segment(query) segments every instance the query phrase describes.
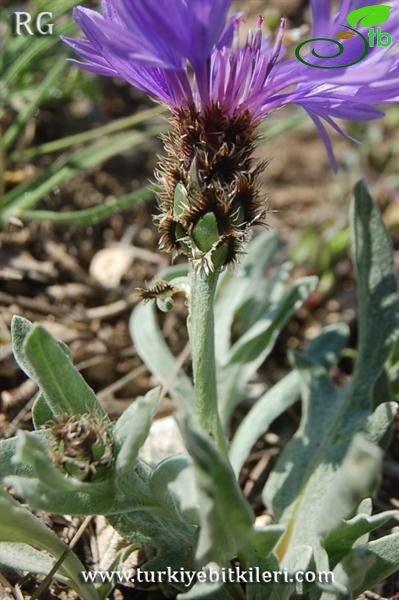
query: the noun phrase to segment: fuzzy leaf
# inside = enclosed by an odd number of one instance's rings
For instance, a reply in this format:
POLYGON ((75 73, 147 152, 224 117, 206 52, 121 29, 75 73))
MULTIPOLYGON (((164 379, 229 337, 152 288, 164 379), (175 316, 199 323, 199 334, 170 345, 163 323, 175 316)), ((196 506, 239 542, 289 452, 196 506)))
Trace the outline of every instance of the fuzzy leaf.
POLYGON ((316 563, 319 569, 322 556, 319 546, 318 524, 322 518, 324 497, 334 485, 335 473, 346 455, 349 443, 355 433, 365 428, 372 410, 373 388, 382 371, 393 343, 398 334, 398 319, 399 309, 392 255, 392 245, 377 208, 373 203, 363 183, 355 187, 355 197, 352 219, 354 235, 354 254, 359 282, 359 341, 358 356, 351 384, 345 388, 336 390, 328 375, 320 366, 312 364, 304 357, 296 357, 296 365, 302 376, 303 411, 300 428, 292 441, 283 451, 272 475, 268 480, 264 493, 264 500, 267 505, 272 506, 276 516, 287 525, 289 533, 285 535, 278 547, 279 557, 294 553, 297 545, 307 544, 314 546, 316 563))
POLYGON ((85 515, 90 514, 105 514, 109 511, 115 510, 118 504, 123 504, 123 498, 114 498, 114 489, 111 479, 93 483, 82 482, 70 477, 66 477, 55 466, 51 460, 46 446, 38 435, 38 432, 30 433, 23 431, 18 431, 14 460, 16 465, 20 465, 16 475, 11 474, 4 478, 5 483, 12 485, 19 495, 25 499, 34 510, 45 510, 52 513, 85 515))
POLYGON ((381 444, 385 449, 386 445, 384 440, 394 421, 398 410, 398 404, 395 402, 382 402, 374 411, 367 420, 364 429, 367 439, 368 439, 376 444, 381 444))
MULTIPOLYGON (((174 457, 176 460, 181 459, 182 463, 186 462, 186 467, 181 469, 176 475, 175 479, 170 481, 168 484, 169 491, 178 503, 180 511, 187 519, 190 522, 196 525, 199 525, 198 509, 199 504, 198 495, 195 483, 195 479, 194 468, 190 460, 184 457, 174 457)), ((151 486, 153 490, 153 483, 151 480, 151 486)))
MULTIPOLYGON (((282 568, 286 569, 289 574, 294 574, 299 571, 305 572, 309 570, 313 552, 311 546, 304 545, 302 546, 297 546, 295 554, 288 556, 282 561, 281 566, 282 568)), ((278 584, 274 586, 271 596, 270 595, 271 600, 288 600, 291 598, 296 586, 292 583, 286 583, 282 584, 278 584)), ((301 593, 299 589, 296 592, 301 593)))
POLYGON ((70 359, 57 341, 40 325, 34 325, 31 330, 26 336, 23 343, 22 352, 29 366, 31 376, 38 384, 54 415, 61 416, 66 414, 75 415, 87 413, 94 411, 101 416, 106 417, 106 413, 99 403, 93 391, 86 383, 81 375, 73 365, 70 359))
POLYGON ((237 312, 247 309, 252 313, 253 299, 259 296, 260 299, 269 298, 270 294, 263 287, 270 282, 264 278, 265 272, 277 248, 277 235, 272 232, 264 232, 256 237, 249 246, 247 252, 234 274, 227 270, 221 275, 216 294, 215 311, 215 350, 217 362, 224 363, 231 344, 231 329, 237 312))
POLYGON ((354 199, 351 209, 353 253, 358 282, 359 339, 358 346, 358 360, 356 361, 353 386, 357 388, 356 394, 365 392, 368 397, 382 371, 391 349, 399 334, 399 318, 397 284, 393 261, 392 241, 382 221, 379 210, 374 204, 365 184, 361 182, 355 186, 354 199))
MULTIPOLYGON (((13 352, 15 359, 21 368, 29 378, 35 380, 35 373, 30 364, 25 354, 24 348, 24 344, 28 335, 32 332, 34 325, 28 320, 19 316, 13 316, 11 324, 12 346, 13 352)), ((71 354, 68 347, 62 342, 58 341, 60 347, 68 358, 71 359, 71 354)))
POLYGON ((188 411, 193 404, 193 390, 191 382, 181 368, 172 379, 171 376, 176 370, 176 360, 167 346, 159 328, 156 318, 156 313, 155 306, 151 303, 136 306, 131 316, 129 325, 131 334, 137 351, 140 357, 149 369, 158 379, 164 386, 170 382, 170 392, 179 404, 185 406, 188 411))
MULTIPOLYGON (((265 433, 273 421, 292 405, 299 398, 300 376, 298 372, 294 370, 271 388, 259 399, 241 422, 232 441, 230 451, 230 459, 237 476, 242 467, 252 447, 260 436, 265 433)), ((327 328, 314 340, 309 345, 306 354, 323 365, 329 366, 334 364, 348 337, 348 328, 344 325, 336 325, 327 328)))
POLYGON ((191 462, 186 456, 179 455, 167 458, 163 460, 155 467, 151 477, 149 485, 154 496, 160 504, 168 507, 171 511, 176 513, 180 518, 183 512, 190 522, 198 524, 197 508, 198 504, 191 462))
POLYGON ((313 277, 298 280, 280 301, 271 306, 267 312, 234 344, 229 353, 225 364, 218 369, 218 386, 220 397, 220 412, 223 423, 227 425, 233 410, 245 395, 247 384, 250 378, 264 361, 272 349, 277 338, 285 324, 294 313, 304 302, 314 290, 318 280, 313 277))
POLYGON ((241 422, 237 430, 231 443, 229 455, 232 466, 237 477, 238 476, 253 446, 260 437, 265 434, 274 420, 276 419, 298 400, 299 396, 300 375, 294 370, 286 376, 263 395, 255 404, 241 422))
POLYGON ((147 393, 145 397, 137 398, 134 402, 121 416, 115 425, 114 436, 118 449, 116 468, 118 476, 122 482, 127 472, 134 465, 140 449, 148 435, 153 417, 158 409, 160 389, 156 388, 147 393))
MULTIPOLYGON (((18 438, 16 437, 11 438, 0 441, 0 482, 7 476, 14 475, 29 476, 32 472, 32 468, 28 465, 17 463, 15 459, 18 443, 18 438)), ((49 433, 43 430, 29 434, 41 441, 44 445, 49 445, 49 433)))
MULTIPOLYGON (((63 554, 66 549, 65 544, 48 528, 36 517, 7 494, 0 489, 0 540, 6 542, 11 542, 22 543, 48 551, 53 556, 58 559, 63 554)), ((73 552, 69 552, 66 556, 60 568, 60 573, 70 581, 72 586, 79 594, 82 600, 96 600, 98 597, 93 585, 83 583, 80 578, 80 572, 84 570, 84 566, 82 564, 73 552)))
POLYGON ((34 426, 36 430, 40 429, 44 427, 50 423, 55 421, 55 416, 45 398, 40 392, 35 399, 32 409, 32 417, 34 426))
POLYGON ((357 541, 371 532, 383 526, 393 519, 398 517, 398 511, 385 511, 385 512, 372 516, 365 514, 358 514, 351 519, 342 523, 328 534, 323 543, 331 562, 329 563, 333 566, 342 559, 345 555, 349 553, 352 547, 357 541))
POLYGON ((350 555, 352 557, 361 557, 365 560, 370 559, 370 565, 361 584, 354 590, 356 596, 360 594, 364 591, 372 588, 378 583, 383 581, 399 569, 399 532, 391 534, 370 542, 366 545, 357 547, 353 549, 350 555))
POLYGON ((187 425, 183 433, 188 450, 193 459, 199 500, 200 516, 201 525, 196 553, 196 557, 200 566, 212 561, 222 565, 228 564, 245 542, 245 537, 252 528, 254 516, 250 507, 243 497, 233 474, 228 464, 220 455, 216 449, 205 436, 187 425))
POLYGON ((272 527, 257 531, 253 528, 254 518, 252 510, 242 494, 230 466, 208 438, 192 427, 186 422, 183 432, 188 450, 193 459, 195 476, 199 503, 199 516, 201 524, 196 552, 196 558, 200 567, 212 561, 221 566, 227 566, 235 556, 256 553, 263 557, 267 556, 274 547, 282 532, 282 527, 272 527))
POLYGON ((323 537, 329 533, 345 519, 352 515, 356 506, 365 498, 373 495, 377 486, 382 463, 382 451, 376 446, 370 442, 361 434, 357 434, 353 440, 347 454, 332 483, 331 487, 327 490, 325 499, 321 508, 321 516, 318 527, 318 531, 323 537))
MULTIPOLYGON (((53 566, 54 562, 49 556, 35 549, 24 543, 6 542, 0 542, 0 566, 15 570, 21 572, 27 571, 34 574, 47 575, 53 566)), ((64 577, 60 576, 60 579, 65 581, 64 577)))
MULTIPOLYGON (((313 362, 310 358, 303 354, 298 354, 292 357, 293 363, 300 375, 302 390, 303 416, 300 426, 291 442, 284 449, 274 470, 268 480, 264 492, 264 500, 267 506, 272 506, 276 518, 286 520, 294 508, 302 488, 307 484, 325 449, 324 445, 328 443, 330 430, 336 420, 342 400, 329 377, 325 368, 313 362)), ((307 520, 301 523, 305 528, 307 520)), ((323 497, 326 492, 323 488, 323 497)))

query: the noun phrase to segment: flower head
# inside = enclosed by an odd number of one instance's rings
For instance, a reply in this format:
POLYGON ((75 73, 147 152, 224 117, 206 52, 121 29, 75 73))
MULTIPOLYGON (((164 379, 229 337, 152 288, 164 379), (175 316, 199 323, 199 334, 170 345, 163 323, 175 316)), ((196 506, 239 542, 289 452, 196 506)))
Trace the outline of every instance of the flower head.
POLYGON ((107 423, 94 414, 74 416, 66 415, 50 427, 53 435, 53 448, 52 457, 55 464, 68 475, 84 481, 98 480, 106 473, 113 460, 113 449, 112 440, 107 423))
MULTIPOLYGON (((286 49, 284 44, 286 23, 283 18, 274 42, 265 34, 262 17, 243 45, 239 43, 242 20, 240 15, 227 16, 232 0, 102 0, 102 14, 82 7, 75 8, 74 18, 86 36, 84 40, 63 38, 81 58, 78 63, 82 68, 99 74, 121 78, 169 106, 173 116, 173 130, 165 140, 168 155, 158 174, 162 184, 160 225, 164 248, 176 251, 185 251, 191 258, 209 266, 234 260, 251 222, 263 219, 265 210, 255 181, 260 169, 252 165, 252 154, 256 138, 255 127, 273 111, 291 103, 302 107, 313 120, 325 144, 334 170, 337 166, 326 125, 349 137, 335 119, 366 121, 384 115, 376 105, 399 101, 399 56, 386 47, 365 47, 361 27, 355 39, 336 40, 336 35, 342 33, 349 12, 369 4, 364 0, 343 0, 338 14, 332 17, 332 0, 311 0, 313 26, 312 39, 305 50, 305 61, 285 58, 286 49), (214 235, 202 240, 203 218, 214 235), (176 191, 179 183, 184 187, 185 200, 176 191), (338 56, 337 43, 342 51, 338 56)), ((399 6, 393 9, 389 22, 383 25, 396 42, 399 32, 399 6)))

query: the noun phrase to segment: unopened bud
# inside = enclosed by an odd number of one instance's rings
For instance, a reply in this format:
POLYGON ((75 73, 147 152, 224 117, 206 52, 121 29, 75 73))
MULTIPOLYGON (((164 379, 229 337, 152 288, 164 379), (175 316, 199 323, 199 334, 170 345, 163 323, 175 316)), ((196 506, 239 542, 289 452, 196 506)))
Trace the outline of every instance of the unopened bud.
POLYGON ((54 438, 52 457, 54 463, 66 474, 83 481, 90 481, 102 479, 113 462, 113 442, 109 430, 109 423, 93 414, 73 416, 67 415, 52 426, 51 431, 54 438))

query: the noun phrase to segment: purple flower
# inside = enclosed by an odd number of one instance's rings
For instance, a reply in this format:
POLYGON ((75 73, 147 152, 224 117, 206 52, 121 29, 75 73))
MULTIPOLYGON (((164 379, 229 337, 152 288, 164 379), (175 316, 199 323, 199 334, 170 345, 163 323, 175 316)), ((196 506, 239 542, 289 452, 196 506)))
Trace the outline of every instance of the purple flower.
MULTIPOLYGON (((337 167, 326 125, 348 137, 335 119, 364 121, 381 117, 383 113, 375 105, 397 102, 399 98, 399 55, 393 53, 389 47, 372 47, 362 62, 341 68, 332 68, 350 64, 360 58, 366 46, 360 36, 343 41, 344 52, 340 58, 314 58, 310 52, 304 56, 315 66, 307 66, 296 59, 285 59, 284 35, 286 25, 283 19, 274 44, 262 31, 262 18, 243 46, 238 43, 241 16, 227 17, 232 0, 103 0, 102 15, 83 7, 76 8, 73 16, 86 36, 85 40, 63 38, 82 59, 76 63, 82 68, 99 74, 121 78, 166 104, 174 111, 194 104, 199 113, 217 104, 229 116, 250 112, 256 122, 287 104, 300 105, 313 120, 326 146, 333 168, 337 167)), ((309 38, 326 38, 331 40, 347 26, 346 16, 354 9, 368 5, 368 0, 343 0, 338 14, 333 18, 330 0, 311 0, 313 31, 309 38)), ((399 33, 399 5, 382 28, 397 42, 399 33)), ((319 56, 333 56, 337 49, 333 41, 318 41, 312 46, 319 56)))

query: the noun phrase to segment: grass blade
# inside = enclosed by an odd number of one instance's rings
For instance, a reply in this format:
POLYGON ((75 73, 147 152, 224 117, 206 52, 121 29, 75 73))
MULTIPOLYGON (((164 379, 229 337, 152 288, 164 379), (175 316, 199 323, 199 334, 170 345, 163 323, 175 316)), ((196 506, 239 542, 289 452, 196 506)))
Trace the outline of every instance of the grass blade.
POLYGON ((56 85, 56 83, 67 64, 62 56, 54 65, 38 87, 35 95, 30 103, 24 111, 19 114, 12 125, 7 130, 4 135, 3 140, 4 149, 7 149, 14 142, 37 108, 56 85))
POLYGON ((165 108, 157 106, 143 111, 128 117, 124 117, 113 121, 107 124, 95 128, 91 130, 68 136, 61 139, 48 142, 36 147, 16 152, 9 157, 9 160, 15 162, 30 159, 35 157, 58 152, 63 151, 71 147, 101 138, 133 127, 164 113, 165 108))
POLYGON ((31 221, 37 220, 42 222, 47 221, 59 225, 69 226, 72 225, 85 227, 95 225, 124 210, 132 207, 139 203, 150 199, 154 194, 150 187, 142 187, 137 191, 102 205, 98 206, 94 206, 87 209, 63 212, 40 210, 32 210, 22 211, 20 215, 21 218, 31 221))
POLYGON ((132 148, 146 141, 160 130, 153 128, 144 133, 132 132, 111 137, 96 143, 76 152, 68 158, 63 165, 54 165, 49 169, 36 181, 19 185, 8 193, 4 198, 5 207, 0 215, 0 223, 5 223, 13 216, 22 216, 25 209, 32 208, 45 196, 55 188, 69 180, 82 171, 94 167, 116 155, 132 148))

